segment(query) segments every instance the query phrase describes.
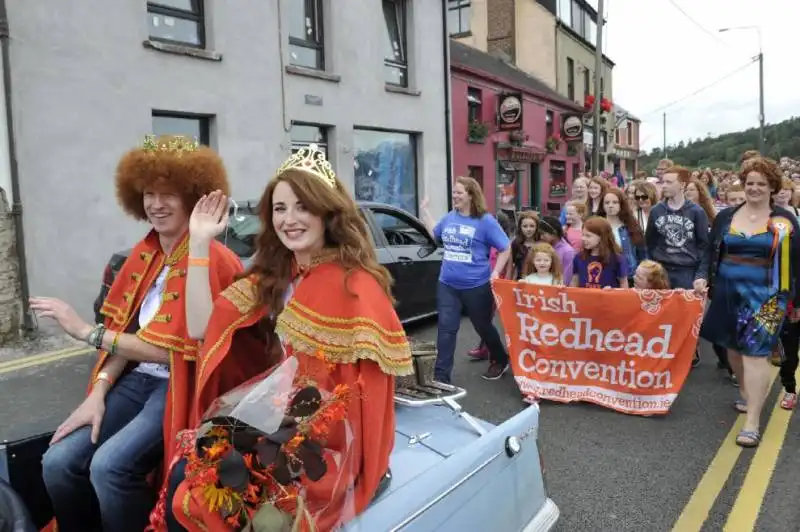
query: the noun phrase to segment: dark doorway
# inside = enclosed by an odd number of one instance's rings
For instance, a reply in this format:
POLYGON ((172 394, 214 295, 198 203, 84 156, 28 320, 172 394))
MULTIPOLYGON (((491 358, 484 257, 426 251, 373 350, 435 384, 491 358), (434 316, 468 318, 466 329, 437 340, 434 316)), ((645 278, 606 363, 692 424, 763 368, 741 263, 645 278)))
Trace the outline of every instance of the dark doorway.
POLYGON ((532 163, 530 167, 529 182, 529 198, 528 205, 533 209, 541 212, 541 182, 540 167, 539 163, 532 163))

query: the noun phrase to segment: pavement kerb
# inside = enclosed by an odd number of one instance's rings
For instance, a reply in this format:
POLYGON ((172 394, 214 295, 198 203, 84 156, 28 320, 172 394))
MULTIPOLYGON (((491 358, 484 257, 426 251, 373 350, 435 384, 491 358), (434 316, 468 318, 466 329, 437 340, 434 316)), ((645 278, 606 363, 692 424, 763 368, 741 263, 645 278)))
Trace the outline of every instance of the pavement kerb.
POLYGON ((50 363, 95 352, 95 349, 84 346, 75 346, 71 347, 27 356, 26 356, 0 363, 0 374, 10 373, 18 370, 50 363))

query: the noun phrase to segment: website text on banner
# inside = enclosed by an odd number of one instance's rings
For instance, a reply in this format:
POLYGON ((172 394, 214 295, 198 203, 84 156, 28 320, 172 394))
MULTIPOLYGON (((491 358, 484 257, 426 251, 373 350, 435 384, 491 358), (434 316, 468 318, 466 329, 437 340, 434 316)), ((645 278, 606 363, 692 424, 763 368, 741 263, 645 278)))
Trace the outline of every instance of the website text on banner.
POLYGON ((513 371, 519 387, 526 398, 543 399, 562 402, 587 401, 629 414, 648 415, 668 413, 690 370, 691 361, 696 347, 702 318, 703 299, 690 290, 606 290, 544 286, 498 280, 492 285, 505 332, 513 371))

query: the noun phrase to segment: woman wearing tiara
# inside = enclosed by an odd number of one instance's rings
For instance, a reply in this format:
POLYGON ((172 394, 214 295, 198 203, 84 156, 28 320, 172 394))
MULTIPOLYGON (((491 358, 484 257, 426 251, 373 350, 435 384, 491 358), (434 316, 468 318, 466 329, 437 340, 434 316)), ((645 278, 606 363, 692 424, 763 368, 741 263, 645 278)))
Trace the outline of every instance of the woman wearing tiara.
MULTIPOLYGON (((299 529, 325 531, 336 528, 367 508, 387 472, 394 439, 395 420, 393 402, 395 376, 412 374, 411 353, 407 339, 393 306, 390 275, 379 263, 356 204, 334 174, 323 153, 314 146, 302 149, 286 161, 268 184, 259 204, 262 231, 257 238, 257 252, 247 274, 224 291, 211 305, 207 290, 188 293, 199 319, 208 318, 203 350, 198 360, 195 419, 199 423, 210 405, 223 393, 259 375, 242 376, 239 368, 258 359, 264 376, 282 361, 296 357, 299 376, 312 377, 322 391, 347 387, 352 393, 343 422, 333 427, 323 447, 328 471, 314 482, 301 475, 298 501, 288 517, 299 529)), ((223 531, 239 529, 220 511, 211 511, 204 489, 193 482, 185 461, 174 463, 168 491, 150 520, 156 530, 223 531)))

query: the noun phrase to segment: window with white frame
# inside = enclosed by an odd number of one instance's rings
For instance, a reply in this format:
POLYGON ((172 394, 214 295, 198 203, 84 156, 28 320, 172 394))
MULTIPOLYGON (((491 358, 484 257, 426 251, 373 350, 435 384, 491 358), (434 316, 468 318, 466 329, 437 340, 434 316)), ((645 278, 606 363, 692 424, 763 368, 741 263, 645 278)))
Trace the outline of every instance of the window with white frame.
POLYGON ((323 12, 322 0, 293 0, 287 3, 289 10, 289 29, 290 63, 295 65, 324 71, 323 12))
POLYGON ((383 0, 383 9, 386 27, 385 50, 384 61, 385 81, 390 84, 408 88, 407 26, 407 9, 406 0, 383 0))
POLYGON ((458 35, 470 32, 471 0, 448 0, 448 28, 450 35, 458 35))

